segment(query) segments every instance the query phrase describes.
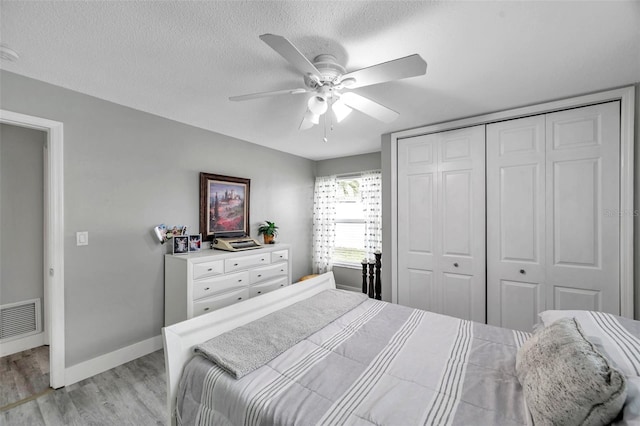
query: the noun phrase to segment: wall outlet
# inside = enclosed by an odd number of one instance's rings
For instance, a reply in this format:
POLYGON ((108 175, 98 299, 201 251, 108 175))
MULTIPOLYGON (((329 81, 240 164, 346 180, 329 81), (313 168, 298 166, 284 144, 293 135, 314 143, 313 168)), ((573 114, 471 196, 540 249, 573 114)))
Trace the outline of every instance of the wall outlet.
POLYGON ((88 245, 88 231, 82 231, 76 233, 76 240, 77 246, 84 246, 88 245))

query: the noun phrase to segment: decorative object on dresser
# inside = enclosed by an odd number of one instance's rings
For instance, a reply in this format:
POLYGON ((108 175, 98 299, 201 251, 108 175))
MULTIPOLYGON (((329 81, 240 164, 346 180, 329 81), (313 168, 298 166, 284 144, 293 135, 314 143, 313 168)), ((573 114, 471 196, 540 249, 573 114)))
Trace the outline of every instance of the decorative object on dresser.
POLYGON ((218 175, 200 172, 200 232, 204 241, 214 240, 214 233, 217 238, 234 237, 245 237, 249 235, 250 189, 250 179, 241 178, 218 175))
POLYGON ((278 234, 278 228, 274 222, 269 221, 265 221, 265 223, 261 224, 258 229, 259 235, 263 235, 264 244, 274 244, 274 239, 278 234))
POLYGON ((198 316, 252 297, 258 296, 279 288, 287 286, 291 283, 290 246, 286 244, 278 244, 243 252, 228 252, 213 250, 206 250, 181 256, 165 255, 165 326, 198 316))
POLYGON ((173 239, 173 255, 181 255, 189 253, 189 236, 184 236, 175 236, 173 239))
POLYGON ((202 235, 199 234, 195 235, 189 235, 189 252, 199 252, 201 249, 201 236, 202 235))
POLYGON ((381 300, 381 259, 382 253, 378 250, 374 253, 375 261, 372 259, 363 259, 362 264, 362 293, 368 294, 369 297, 377 300, 381 300), (367 269, 369 274, 368 279, 368 285, 367 282, 367 269))

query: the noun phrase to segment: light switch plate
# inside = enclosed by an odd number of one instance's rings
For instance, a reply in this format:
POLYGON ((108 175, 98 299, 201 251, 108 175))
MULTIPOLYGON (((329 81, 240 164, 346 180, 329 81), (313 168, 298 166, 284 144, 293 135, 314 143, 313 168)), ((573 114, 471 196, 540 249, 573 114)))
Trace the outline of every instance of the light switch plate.
POLYGON ((76 233, 76 238, 77 246, 83 246, 88 245, 88 231, 82 231, 76 233))

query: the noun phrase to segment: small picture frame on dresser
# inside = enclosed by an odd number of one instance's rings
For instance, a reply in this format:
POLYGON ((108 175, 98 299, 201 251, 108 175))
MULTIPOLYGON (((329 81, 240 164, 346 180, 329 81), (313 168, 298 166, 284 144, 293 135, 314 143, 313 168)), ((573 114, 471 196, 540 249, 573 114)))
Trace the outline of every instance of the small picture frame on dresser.
POLYGON ((175 255, 188 254, 189 250, 189 236, 173 236, 173 254, 175 255))
POLYGON ((189 244, 188 251, 191 252, 198 252, 201 250, 202 240, 201 234, 197 234, 195 235, 189 235, 189 244))

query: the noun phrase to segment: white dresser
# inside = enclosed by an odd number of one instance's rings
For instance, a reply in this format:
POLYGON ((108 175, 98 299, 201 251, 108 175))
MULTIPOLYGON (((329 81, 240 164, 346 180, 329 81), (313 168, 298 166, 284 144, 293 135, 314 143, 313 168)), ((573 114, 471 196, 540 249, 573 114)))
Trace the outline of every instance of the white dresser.
POLYGON ((215 250, 204 250, 186 255, 165 255, 165 326, 173 324, 274 290, 291 284, 290 246, 286 244, 274 244, 263 248, 236 252, 230 252, 215 250))

